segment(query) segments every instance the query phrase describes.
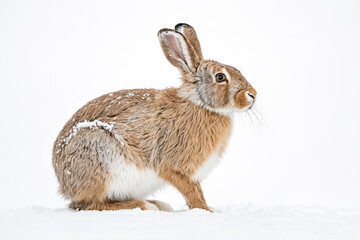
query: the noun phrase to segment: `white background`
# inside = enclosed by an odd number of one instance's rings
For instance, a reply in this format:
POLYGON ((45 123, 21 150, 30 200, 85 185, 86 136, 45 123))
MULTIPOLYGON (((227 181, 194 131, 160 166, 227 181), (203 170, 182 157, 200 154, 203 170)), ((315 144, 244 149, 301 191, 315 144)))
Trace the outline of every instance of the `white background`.
MULTIPOLYGON (((89 100, 110 91, 132 88, 162 88, 180 85, 179 74, 167 61, 163 55, 156 35, 158 30, 163 27, 172 28, 179 22, 189 23, 196 28, 205 57, 238 67, 258 92, 259 104, 266 117, 266 127, 258 128, 256 118, 252 122, 245 116, 237 116, 232 138, 221 164, 204 183, 205 196, 210 205, 241 204, 252 202, 273 205, 281 204, 322 205, 351 208, 360 208, 360 156, 359 152, 360 116, 359 104, 360 58, 360 1, 127 1, 10 1, 0 1, 0 208, 10 208, 32 206, 58 207, 66 205, 57 194, 57 183, 51 164, 51 147, 58 133, 74 112, 89 100)), ((183 206, 184 202, 179 194, 172 189, 168 189, 155 196, 175 206, 183 206)))

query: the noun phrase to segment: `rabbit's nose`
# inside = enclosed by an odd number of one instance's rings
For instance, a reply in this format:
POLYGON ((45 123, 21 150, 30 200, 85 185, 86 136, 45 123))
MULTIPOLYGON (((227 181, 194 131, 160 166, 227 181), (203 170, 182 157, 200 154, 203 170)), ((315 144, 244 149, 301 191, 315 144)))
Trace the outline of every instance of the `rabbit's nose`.
POLYGON ((253 99, 255 99, 255 97, 252 93, 248 92, 247 91, 247 95, 251 97, 253 99))
POLYGON ((252 88, 253 89, 248 89, 250 90, 246 91, 246 95, 249 102, 250 101, 254 102, 256 98, 256 94, 257 94, 256 90, 252 88))

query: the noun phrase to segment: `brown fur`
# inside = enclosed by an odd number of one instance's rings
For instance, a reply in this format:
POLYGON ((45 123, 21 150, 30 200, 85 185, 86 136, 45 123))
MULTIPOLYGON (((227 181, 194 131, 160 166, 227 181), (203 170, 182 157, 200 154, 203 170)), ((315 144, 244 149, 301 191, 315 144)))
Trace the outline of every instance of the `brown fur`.
POLYGON ((204 209, 210 211, 209 207, 207 205, 204 197, 203 196, 200 186, 197 182, 192 181, 190 176, 181 172, 178 172, 173 170, 169 170, 165 169, 165 170, 160 171, 159 176, 166 180, 167 181, 177 189, 178 189, 181 194, 185 197, 187 203, 190 208, 199 208, 204 209))
POLYGON ((136 200, 128 200, 130 201, 116 202, 110 202, 106 201, 98 202, 89 202, 91 203, 85 202, 73 202, 68 206, 71 208, 79 210, 99 210, 97 211, 109 210, 130 209, 139 208, 143 210, 148 210, 146 206, 144 201, 136 200))
MULTIPOLYGON (((107 191, 108 184, 112 179, 108 168, 109 162, 122 158, 129 164, 135 165, 139 171, 143 169, 152 169, 158 176, 178 189, 184 196, 190 208, 200 208, 209 210, 204 197, 199 180, 193 179, 198 169, 215 153, 221 156, 225 149, 231 133, 231 120, 228 114, 236 109, 243 109, 252 105, 245 96, 247 90, 255 96, 256 92, 245 79, 238 70, 230 66, 219 63, 215 61, 203 60, 200 46, 195 32, 190 25, 185 25, 183 35, 170 29, 164 29, 159 32, 160 43, 168 60, 182 72, 183 84, 180 88, 170 88, 162 90, 148 89, 123 90, 107 94, 93 100, 77 111, 66 124, 55 141, 53 151, 53 164, 60 186, 60 193, 66 198, 72 201, 69 207, 90 210, 107 210, 139 208, 146 209, 144 201, 136 199, 128 199, 122 202, 110 200, 107 191), (110 130, 105 126, 101 125, 90 128, 76 128, 78 123, 96 120, 112 126, 110 130), (213 80, 216 73, 225 71, 229 76, 228 82, 219 83, 213 80), (182 46, 186 46, 188 55, 183 51, 182 46), (220 110, 226 114, 219 114, 220 110)), ((156 201, 148 201, 156 205, 156 201)))

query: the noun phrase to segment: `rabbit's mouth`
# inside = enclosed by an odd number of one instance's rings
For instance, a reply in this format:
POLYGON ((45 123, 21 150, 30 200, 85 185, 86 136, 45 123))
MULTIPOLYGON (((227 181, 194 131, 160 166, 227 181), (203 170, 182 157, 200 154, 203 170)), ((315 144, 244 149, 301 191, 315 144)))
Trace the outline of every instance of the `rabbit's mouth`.
POLYGON ((254 103, 253 101, 249 107, 247 108, 250 109, 253 107, 254 103))

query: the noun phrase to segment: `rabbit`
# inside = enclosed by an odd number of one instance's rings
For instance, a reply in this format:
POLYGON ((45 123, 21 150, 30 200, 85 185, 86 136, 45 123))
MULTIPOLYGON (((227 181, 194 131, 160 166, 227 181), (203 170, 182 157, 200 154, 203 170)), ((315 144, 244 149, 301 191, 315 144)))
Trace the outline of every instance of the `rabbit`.
POLYGON ((172 211, 170 204, 154 200, 146 200, 146 197, 166 185, 171 184, 183 195, 189 208, 198 208, 211 211, 206 202, 200 183, 218 163, 226 148, 232 129, 232 117, 235 112, 242 112, 251 108, 255 102, 257 93, 237 68, 211 60, 204 60, 198 38, 194 28, 187 24, 179 23, 172 29, 162 29, 157 33, 162 50, 168 61, 180 71, 182 78, 182 84, 179 88, 122 90, 106 94, 90 101, 76 112, 60 132, 53 146, 52 162, 59 184, 59 193, 71 201, 68 207, 79 210, 109 210, 132 209, 172 211))

